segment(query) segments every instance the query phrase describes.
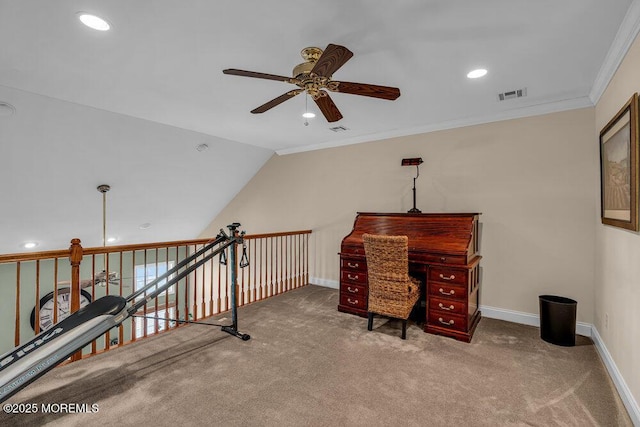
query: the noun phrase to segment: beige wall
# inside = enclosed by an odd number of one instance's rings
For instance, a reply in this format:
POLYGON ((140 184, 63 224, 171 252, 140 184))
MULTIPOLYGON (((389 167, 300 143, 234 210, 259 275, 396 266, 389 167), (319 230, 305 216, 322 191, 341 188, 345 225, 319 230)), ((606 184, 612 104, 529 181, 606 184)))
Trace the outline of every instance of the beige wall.
MULTIPOLYGON (((601 224, 599 217, 596 222, 596 250, 595 303, 594 324, 611 356, 637 402, 640 397, 640 237, 640 234, 601 224), (604 322, 607 315, 609 322, 604 322)), ((635 92, 640 92, 640 40, 636 39, 608 87, 596 105, 595 114, 595 141, 600 131, 635 92)))
POLYGON ((338 285, 338 255, 341 239, 350 232, 357 211, 403 212, 412 207, 411 189, 415 168, 399 166, 403 157, 422 157, 424 161, 417 181, 419 209, 425 212, 481 212, 483 269, 482 305, 532 314, 538 314, 538 295, 550 292, 578 300, 578 320, 592 324, 594 300, 594 224, 596 216, 598 148, 593 136, 594 108, 588 108, 540 116, 506 121, 303 153, 272 157, 256 176, 215 219, 202 235, 212 236, 229 222, 240 221, 248 233, 306 229, 312 229, 311 274, 316 283, 338 285))

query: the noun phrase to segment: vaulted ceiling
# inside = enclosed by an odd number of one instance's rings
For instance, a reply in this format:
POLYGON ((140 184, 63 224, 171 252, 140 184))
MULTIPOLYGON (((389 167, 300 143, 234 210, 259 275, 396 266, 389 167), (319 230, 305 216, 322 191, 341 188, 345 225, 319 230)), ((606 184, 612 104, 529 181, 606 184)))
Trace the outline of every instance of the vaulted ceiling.
POLYGON ((594 105, 637 30, 638 0, 539 0, 467 0, 331 1, 282 0, 278 1, 136 0, 87 1, 75 0, 0 0, 0 102, 14 106, 14 115, 6 107, 0 111, 0 198, 3 207, 0 219, 0 253, 20 252, 25 241, 37 241, 37 251, 65 247, 71 237, 80 237, 86 246, 102 245, 102 196, 95 187, 108 183, 108 234, 116 237, 118 244, 194 238, 274 153, 281 154, 594 105), (278 81, 223 75, 222 70, 229 67, 290 77, 293 67, 303 61, 299 52, 308 45, 324 48, 331 43, 346 46, 355 55, 332 75, 337 80, 398 87, 402 95, 395 101, 332 92, 331 96, 345 118, 328 124, 313 101, 301 94, 260 115, 249 111, 295 87, 278 81), (100 15, 111 23, 112 29, 102 33, 83 26, 76 17, 79 11, 100 15), (523 89, 527 96, 499 101, 498 94, 523 89), (487 76, 472 81, 465 75, 474 68, 487 68, 487 76), (306 126, 301 115, 307 108, 317 114, 306 126), (347 129, 340 132, 329 130, 336 125, 347 129))

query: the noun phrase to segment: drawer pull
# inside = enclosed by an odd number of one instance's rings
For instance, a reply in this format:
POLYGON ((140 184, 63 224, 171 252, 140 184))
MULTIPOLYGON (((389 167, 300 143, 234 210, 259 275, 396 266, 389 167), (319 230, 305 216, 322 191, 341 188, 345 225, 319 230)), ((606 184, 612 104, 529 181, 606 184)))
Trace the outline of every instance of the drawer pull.
POLYGON ((441 257, 440 260, 441 262, 445 262, 446 261, 446 257, 441 257))
POLYGON ((353 280, 357 280, 359 276, 357 275, 353 276, 350 274, 347 275, 348 279, 353 280))
POLYGON ((442 274, 440 274, 439 277, 444 280, 453 280, 455 279, 455 275, 451 274, 450 276, 445 276, 442 274))
POLYGON ((445 322, 441 317, 438 319, 440 323, 444 325, 451 326, 455 323, 453 319, 448 322, 445 322))
POLYGON ((357 299, 353 300, 352 300, 349 298, 347 298, 348 303, 351 304, 356 305, 360 302, 357 299))
POLYGON ((439 303, 439 307, 444 310, 453 310, 455 308, 454 305, 450 305, 449 307, 444 306, 442 303, 439 303))
POLYGON ((347 289, 349 292, 353 293, 357 293, 359 292, 358 288, 352 289, 352 288, 348 286, 347 289))
POLYGON ((359 266, 359 264, 357 263, 353 264, 349 262, 347 263, 348 267, 353 268, 358 268, 359 266))
POLYGON ((439 292, 444 295, 454 295, 456 290, 452 289, 448 292, 446 292, 442 289, 444 288, 439 288, 439 292))

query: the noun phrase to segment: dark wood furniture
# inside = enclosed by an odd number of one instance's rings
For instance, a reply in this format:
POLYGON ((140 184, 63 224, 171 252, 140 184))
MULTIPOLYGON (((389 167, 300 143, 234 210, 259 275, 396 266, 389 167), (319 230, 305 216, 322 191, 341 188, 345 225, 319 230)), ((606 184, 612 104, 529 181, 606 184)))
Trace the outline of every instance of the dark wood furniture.
POLYGON ((481 257, 479 253, 479 213, 429 213, 425 214, 403 213, 357 213, 352 232, 342 240, 340 254, 340 298, 337 310, 366 317, 368 292, 367 265, 362 238, 362 234, 404 235, 408 236, 409 258, 409 271, 413 276, 421 279, 425 285, 425 309, 424 328, 425 332, 443 335, 469 342, 481 317, 478 309, 480 282, 479 265, 481 257))

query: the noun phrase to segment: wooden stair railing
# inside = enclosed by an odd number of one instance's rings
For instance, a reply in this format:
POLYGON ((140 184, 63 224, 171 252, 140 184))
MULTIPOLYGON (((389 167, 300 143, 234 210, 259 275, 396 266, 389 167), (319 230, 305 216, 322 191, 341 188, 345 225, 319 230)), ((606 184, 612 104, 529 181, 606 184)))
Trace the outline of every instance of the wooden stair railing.
MULTIPOLYGON (((47 328, 58 321, 59 304, 70 302, 70 312, 76 312, 81 306, 81 295, 90 295, 92 301, 107 294, 127 296, 162 273, 206 244, 211 239, 200 239, 131 245, 83 248, 79 239, 72 239, 69 250, 0 255, 0 302, 0 322, 14 327, 0 329, 0 355, 27 341, 40 332, 40 316, 51 316, 47 328), (107 282, 96 281, 102 273, 107 282), (50 293, 52 301, 42 307, 50 293), (110 273, 117 273, 112 281, 110 273)), ((72 360, 90 356, 183 325, 170 319, 198 321, 224 312, 230 308, 230 269, 216 260, 210 260, 146 305, 138 314, 145 317, 133 317, 74 355, 72 360)), ((245 248, 239 247, 235 259, 241 263, 245 254, 248 262, 246 268, 239 269, 235 284, 238 307, 306 285, 309 279, 309 241, 311 230, 266 234, 244 235, 245 248)))

